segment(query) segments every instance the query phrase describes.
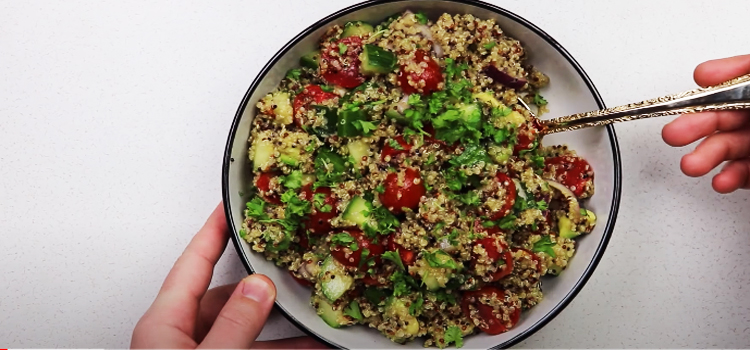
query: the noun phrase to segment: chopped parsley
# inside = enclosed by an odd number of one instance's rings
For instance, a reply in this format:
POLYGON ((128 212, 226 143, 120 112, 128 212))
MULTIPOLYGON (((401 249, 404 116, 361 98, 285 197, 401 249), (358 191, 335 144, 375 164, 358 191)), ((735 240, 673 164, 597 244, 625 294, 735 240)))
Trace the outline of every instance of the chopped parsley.
POLYGON ((321 85, 321 90, 325 91, 326 92, 331 92, 335 89, 332 86, 324 85, 322 87, 321 85))
POLYGON ((267 203, 260 197, 255 197, 250 201, 246 203, 246 209, 247 207, 246 214, 247 216, 257 220, 263 220, 269 218, 265 212, 265 207, 267 203))
POLYGON ((398 249, 395 251, 389 251, 382 254, 381 257, 382 259, 389 260, 393 262, 403 270, 405 271, 406 269, 400 257, 400 255, 398 249))
POLYGON ((548 102, 538 93, 537 92, 534 96, 533 101, 537 106, 543 106, 548 104, 548 102))
POLYGON ((301 74, 301 70, 299 69, 292 69, 287 72, 286 77, 293 80, 299 80, 301 74))
POLYGON ((287 188, 292 189, 297 189, 301 188, 302 184, 302 172, 298 170, 293 170, 289 175, 281 177, 281 181, 283 185, 287 188))
POLYGON ((339 53, 340 54, 342 55, 346 53, 348 48, 348 46, 347 45, 343 43, 339 43, 338 45, 339 53))
POLYGON ((492 42, 482 45, 486 50, 490 50, 494 47, 496 46, 496 42, 492 42))
POLYGON ((555 259, 556 255, 553 248, 556 245, 551 240, 549 235, 545 235, 538 241, 533 245, 532 251, 537 252, 541 252, 545 253, 551 257, 555 259))
POLYGON ((438 268, 445 268, 454 269, 458 268, 458 266, 453 258, 447 253, 441 250, 437 250, 434 252, 428 252, 423 255, 425 259, 431 267, 438 268))
POLYGON ((352 301, 349 305, 345 307, 343 311, 344 315, 347 315, 359 321, 365 320, 361 312, 360 307, 357 301, 352 301))
POLYGON ((377 129, 377 126, 373 123, 368 121, 360 120, 355 120, 353 123, 354 127, 358 130, 362 131, 365 135, 369 134, 371 131, 377 129))
POLYGON ((397 270, 391 275, 390 279, 394 284, 394 296, 398 297, 410 294, 412 290, 416 290, 419 286, 413 277, 403 271, 397 270))
POLYGON ((400 145, 400 143, 393 139, 389 139, 388 142, 389 146, 397 150, 404 150, 403 146, 400 145))
POLYGON ((426 24, 428 23, 428 19, 426 15, 425 14, 421 12, 417 12, 415 15, 415 16, 417 20, 420 24, 426 24))
POLYGON ((438 302, 443 302, 451 304, 456 304, 457 302, 456 296, 450 293, 449 293, 445 290, 442 289, 434 293, 435 297, 438 302))
POLYGON ((365 289, 364 294, 365 298, 371 303, 375 305, 379 305, 383 301, 386 299, 387 295, 386 291, 378 288, 372 287, 368 287, 370 288, 365 289))
POLYGON ((345 233, 340 233, 334 234, 331 238, 331 243, 335 245, 341 246, 345 246, 349 247, 352 251, 356 251, 359 247, 355 241, 355 238, 348 233, 344 232, 345 233))
POLYGON ((450 326, 445 332, 444 338, 445 342, 444 347, 453 342, 457 348, 461 348, 463 346, 463 342, 461 329, 457 326, 450 326))
POLYGON ((413 301, 409 307, 409 314, 414 316, 418 316, 421 312, 424 301, 424 299, 420 293, 417 297, 417 298, 414 302, 413 301))
POLYGON ((376 192, 381 193, 381 194, 385 192, 385 188, 383 184, 379 184, 375 189, 376 192))

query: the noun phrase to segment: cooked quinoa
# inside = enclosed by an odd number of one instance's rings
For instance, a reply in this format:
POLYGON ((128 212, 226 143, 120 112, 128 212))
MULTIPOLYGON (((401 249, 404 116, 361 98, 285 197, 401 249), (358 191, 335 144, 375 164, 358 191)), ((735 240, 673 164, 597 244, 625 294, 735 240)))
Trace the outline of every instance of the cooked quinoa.
POLYGON ((312 288, 311 305, 330 327, 362 325, 376 329, 394 342, 403 343, 422 337, 425 347, 463 346, 463 338, 479 331, 497 335, 514 327, 523 312, 542 300, 541 277, 561 274, 575 254, 575 237, 591 232, 597 217, 580 203, 593 194, 593 168, 566 146, 542 146, 535 117, 517 101, 522 99, 540 114, 547 110, 547 102, 539 93, 550 79, 525 61, 526 53, 520 42, 506 35, 495 22, 466 15, 443 14, 433 22, 422 14, 407 12, 390 17, 376 26, 358 21, 330 27, 320 41, 319 49, 300 58, 301 68, 291 69, 276 89, 257 102, 258 113, 252 124, 249 152, 255 189, 247 206, 241 236, 259 253, 287 270, 299 282, 312 288))

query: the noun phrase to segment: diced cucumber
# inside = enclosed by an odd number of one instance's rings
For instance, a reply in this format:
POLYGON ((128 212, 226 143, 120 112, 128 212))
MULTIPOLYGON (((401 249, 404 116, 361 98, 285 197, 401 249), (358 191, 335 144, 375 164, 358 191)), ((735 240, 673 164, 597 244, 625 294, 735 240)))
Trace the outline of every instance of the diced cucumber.
POLYGON ((425 271, 424 275, 420 274, 422 278, 422 281, 427 289, 433 291, 437 290, 441 288, 440 283, 438 282, 435 274, 432 274, 427 271, 425 271))
POLYGON ((313 295, 312 302, 316 309, 316 312, 323 320, 328 325, 333 328, 339 328, 345 325, 346 319, 343 313, 343 309, 335 310, 331 304, 327 300, 313 295))
POLYGON ((362 130, 357 128, 355 125, 356 122, 361 121, 367 121, 368 117, 367 113, 364 109, 360 108, 355 111, 351 110, 340 111, 338 117, 338 125, 337 132, 338 136, 345 137, 349 137, 360 136, 363 134, 362 130))
POLYGON ((253 141, 253 148, 254 152, 253 157, 253 165, 254 169, 259 169, 262 171, 268 170, 273 163, 274 159, 275 148, 272 141, 264 139, 258 138, 253 141))
POLYGON ((560 237, 572 239, 580 235, 580 232, 577 232, 574 224, 567 216, 561 216, 558 221, 558 228, 560 237))
POLYGON ((341 38, 344 38, 353 36, 357 36, 362 37, 366 35, 374 32, 373 26, 367 23, 360 21, 353 21, 345 23, 344 29, 341 35, 341 38))
POLYGON ((496 163, 500 165, 505 165, 509 160, 513 152, 513 147, 503 147, 496 145, 489 145, 488 148, 488 154, 492 160, 496 163))
POLYGON ((326 121, 324 126, 313 128, 313 131, 319 136, 324 138, 336 133, 337 129, 338 113, 338 109, 324 106, 313 106, 319 113, 323 113, 323 115, 326 121))
POLYGON ((300 58, 300 65, 304 67, 312 68, 313 69, 317 69, 319 66, 320 50, 316 50, 304 55, 300 58))
POLYGON ((346 162, 342 156, 336 153, 330 149, 320 148, 316 158, 316 162, 320 162, 333 165, 332 166, 331 172, 342 173, 347 171, 346 162))
POLYGON ((437 254, 433 253, 432 256, 433 261, 432 262, 436 264, 434 267, 429 263, 425 257, 420 258, 415 265, 416 271, 426 288, 432 291, 446 287, 446 285, 453 276, 455 271, 451 268, 441 266, 457 266, 456 262, 449 254, 439 251, 443 253, 437 254))
POLYGON ((286 149, 281 153, 280 158, 281 162, 290 166, 295 167, 299 164, 301 157, 300 149, 291 147, 286 149))
POLYGON ((319 278, 323 294, 332 302, 338 299, 347 291, 352 287, 354 280, 336 260, 332 256, 328 256, 321 266, 321 271, 319 278))
POLYGON ((417 318, 409 313, 409 308, 406 306, 407 302, 411 303, 408 299, 392 297, 387 304, 384 311, 384 319, 391 322, 395 325, 398 325, 405 333, 403 337, 396 337, 390 338, 394 341, 400 343, 404 342, 417 336, 419 333, 420 326, 417 318))
POLYGON ((504 105, 488 92, 482 92, 480 93, 476 93, 472 95, 472 97, 493 107, 497 108, 504 107, 504 105))
POLYGON ((519 127, 524 124, 526 120, 522 114, 517 111, 512 111, 509 115, 505 117, 511 125, 516 126, 514 127, 519 127))
POLYGON ((360 139, 361 140, 351 140, 347 145, 348 150, 350 155, 351 161, 355 168, 362 168, 367 162, 370 156, 370 149, 368 143, 360 139))
POLYGON ((401 123, 405 123, 406 119, 402 113, 398 111, 397 107, 394 105, 390 106, 385 112, 385 115, 389 118, 393 119, 401 123))
POLYGON ((370 208, 366 200, 359 196, 355 196, 350 202, 344 212, 342 217, 346 220, 351 222, 357 225, 363 229, 365 224, 369 225, 373 227, 377 227, 376 223, 370 218, 370 208))
POLYGON ((395 69, 397 62, 396 55, 393 53, 375 45, 369 44, 365 44, 362 59, 362 71, 366 74, 372 75, 389 73, 395 69))

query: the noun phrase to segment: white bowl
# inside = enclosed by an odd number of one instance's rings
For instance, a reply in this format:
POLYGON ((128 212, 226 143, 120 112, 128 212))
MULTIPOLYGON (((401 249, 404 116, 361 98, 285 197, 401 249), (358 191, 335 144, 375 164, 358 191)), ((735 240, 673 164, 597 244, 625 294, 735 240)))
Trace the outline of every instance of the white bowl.
MULTIPOLYGON (((561 45, 535 25, 508 11, 486 3, 474 1, 405 0, 401 1, 371 1, 358 4, 339 11, 317 22, 289 41, 263 68, 243 98, 232 124, 224 156, 223 171, 223 196, 226 215, 237 252, 249 272, 267 275, 275 282, 278 292, 276 306, 295 324, 308 334, 334 347, 345 348, 422 348, 422 341, 416 340, 404 345, 393 343, 375 330, 362 326, 334 329, 325 324, 316 314, 309 302, 310 290, 294 281, 286 270, 278 267, 258 253, 252 251, 247 243, 238 236, 246 200, 240 195, 252 186, 248 156, 248 140, 252 121, 256 113, 255 105, 258 100, 275 88, 288 70, 297 66, 299 57, 312 50, 323 33, 332 24, 342 25, 347 21, 360 20, 376 23, 393 14, 407 10, 422 11, 433 19, 445 12, 454 14, 467 13, 483 19, 493 18, 507 34, 521 41, 525 47, 531 63, 550 76, 551 84, 542 93, 549 102, 552 117, 604 108, 604 104, 595 87, 581 67, 561 45)), ((466 337, 464 348, 499 348, 512 346, 534 333, 558 314, 580 291, 600 261, 613 230, 620 199, 621 175, 620 156, 614 129, 609 126, 545 136, 544 145, 567 144, 588 160, 595 171, 595 195, 585 204, 597 214, 598 221, 593 233, 577 240, 577 252, 569 266, 559 277, 543 279, 544 298, 542 302, 522 315, 518 324, 508 332, 493 336, 482 333, 466 337)))

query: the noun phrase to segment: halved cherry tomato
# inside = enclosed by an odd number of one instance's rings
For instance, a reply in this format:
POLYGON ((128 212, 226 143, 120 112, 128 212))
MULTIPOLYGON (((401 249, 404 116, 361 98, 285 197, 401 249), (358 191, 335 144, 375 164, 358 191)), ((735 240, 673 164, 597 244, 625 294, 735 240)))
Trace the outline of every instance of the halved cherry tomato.
POLYGON ((539 258, 536 254, 529 250, 524 248, 511 248, 511 252, 516 253, 514 252, 522 251, 526 253, 536 264, 537 266, 537 270, 541 273, 543 268, 541 258, 539 258))
POLYGON ((398 83, 401 88, 406 94, 419 93, 425 95, 438 91, 443 80, 441 69, 437 62, 431 58, 426 51, 420 49, 415 52, 414 60, 401 66, 398 75, 398 83))
POLYGON ((382 286, 383 284, 381 283, 375 278, 369 275, 365 275, 362 279, 362 282, 367 285, 372 286, 382 286))
POLYGON ((549 158, 545 160, 545 170, 550 171, 554 170, 555 176, 555 180, 566 186, 572 191, 574 195, 578 197, 584 194, 594 180, 594 174, 593 170, 587 161, 582 158, 574 156, 558 156, 560 157, 549 158))
POLYGON ((305 234, 304 230, 300 230, 298 233, 299 239, 299 243, 300 247, 304 249, 305 251, 310 249, 310 243, 306 233, 305 234))
POLYGON ((513 269, 513 256, 507 246, 496 237, 487 237, 477 240, 476 244, 481 245, 485 250, 489 259, 494 263, 499 259, 502 258, 505 264, 498 270, 492 273, 492 282, 497 281, 511 273, 513 269))
POLYGON ((324 79, 332 84, 347 88, 354 88, 364 83, 365 78, 360 71, 361 62, 359 56, 363 49, 362 40, 359 36, 352 36, 333 42, 326 42, 321 52, 320 67, 320 72, 324 79))
POLYGON ((293 103, 293 110, 294 120, 297 126, 301 127, 306 123, 302 116, 311 103, 320 104, 324 103, 326 101, 338 98, 338 95, 329 92, 323 91, 321 87, 317 85, 309 85, 304 88, 304 90, 295 96, 293 103))
POLYGON ((470 319, 474 324, 479 321, 478 328, 487 334, 494 335, 505 332, 512 328, 518 321, 520 317, 521 305, 515 305, 506 300, 504 291, 492 286, 485 286, 475 291, 468 291, 463 293, 461 304, 462 310, 466 317, 470 319), (497 316, 497 313, 503 313, 512 308, 507 323, 497 316), (501 303, 500 307, 495 307, 482 301, 483 298, 489 298, 494 299, 495 303, 501 303))
POLYGON ((426 191, 421 175, 417 169, 409 167, 402 170, 398 173, 390 173, 385 180, 385 191, 379 195, 380 202, 390 211, 394 214, 399 214, 403 213, 403 208, 409 208, 413 210, 417 208, 422 197, 426 191))
POLYGON ((301 193, 303 200, 311 202, 312 206, 312 212, 308 218, 302 222, 303 224, 303 229, 309 230, 313 235, 323 235, 328 233, 332 230, 331 220, 338 215, 337 203, 338 201, 333 195, 331 189, 327 187, 319 187, 313 192, 310 184, 302 188, 301 193), (330 205, 331 209, 329 212, 324 212, 317 208, 313 201, 315 194, 324 194, 323 206, 330 205))
POLYGON ((389 161, 393 159, 400 154, 407 154, 411 150, 412 146, 408 143, 405 140, 401 135, 399 135, 392 138, 400 145, 400 149, 395 148, 391 146, 390 141, 386 141, 381 152, 381 161, 389 161))
POLYGON ((394 236, 396 233, 389 235, 386 239, 386 247, 388 251, 398 251, 400 257, 404 265, 408 266, 414 263, 415 255, 413 251, 408 250, 394 241, 394 236))
POLYGON ((278 205, 282 203, 279 194, 271 191, 270 188, 270 180, 278 175, 276 173, 268 172, 264 172, 260 174, 255 183, 255 185, 259 190, 261 195, 265 201, 269 203, 278 205))
POLYGON ((524 124, 518 129, 517 136, 517 142, 514 146, 514 155, 519 155, 521 151, 533 149, 535 140, 537 140, 539 132, 535 127, 524 124))
POLYGON ((292 273, 292 271, 289 271, 289 273, 293 278, 296 281, 300 284, 304 286, 314 286, 312 285, 314 284, 307 280, 299 278, 292 273))
MULTIPOLYGON (((377 264, 380 260, 380 256, 385 252, 385 248, 379 243, 374 242, 361 231, 356 229, 348 229, 341 232, 344 233, 348 233, 354 238, 357 245, 357 250, 352 250, 347 246, 334 245, 331 250, 331 253, 334 258, 341 263, 347 266, 354 267, 359 267, 363 249, 368 249, 369 253, 366 259, 374 258, 377 264), (347 251, 351 251, 351 253, 347 253, 347 251)), ((368 269, 363 263, 362 269, 368 269)))
POLYGON ((492 222, 498 220, 509 214, 515 202, 517 194, 516 188, 514 183, 505 173, 498 172, 495 178, 496 183, 491 185, 489 189, 489 196, 498 195, 502 192, 504 192, 503 203, 501 208, 490 212, 484 204, 480 208, 484 215, 487 215, 492 222), (500 191, 501 187, 505 191, 500 191))

